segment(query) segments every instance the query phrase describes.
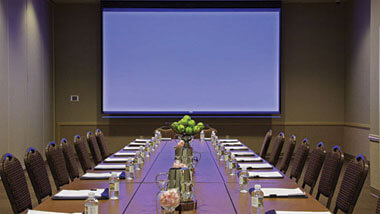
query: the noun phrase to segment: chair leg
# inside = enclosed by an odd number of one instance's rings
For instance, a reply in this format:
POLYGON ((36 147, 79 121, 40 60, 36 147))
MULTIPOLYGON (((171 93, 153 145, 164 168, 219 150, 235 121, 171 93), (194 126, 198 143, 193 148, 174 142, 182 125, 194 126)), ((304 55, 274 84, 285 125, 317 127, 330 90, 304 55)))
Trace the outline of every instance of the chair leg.
POLYGON ((338 208, 336 206, 333 213, 336 214, 337 214, 338 208))
POLYGON ((320 192, 317 192, 316 199, 317 200, 319 200, 320 194, 320 192))
POLYGON ((329 209, 331 204, 332 198, 332 196, 329 196, 328 199, 327 206, 325 206, 329 209))

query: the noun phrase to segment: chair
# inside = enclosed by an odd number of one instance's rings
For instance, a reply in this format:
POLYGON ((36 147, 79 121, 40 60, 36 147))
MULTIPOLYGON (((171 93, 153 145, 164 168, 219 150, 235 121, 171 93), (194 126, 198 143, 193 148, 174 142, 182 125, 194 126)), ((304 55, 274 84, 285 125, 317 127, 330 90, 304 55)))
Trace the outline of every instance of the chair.
POLYGON ((42 156, 35 148, 31 147, 27 150, 27 151, 25 155, 24 161, 27 172, 32 185, 39 204, 41 203, 43 198, 47 197, 52 195, 52 191, 51 186, 46 168, 46 166, 42 156))
POLYGON ((292 135, 289 139, 285 146, 285 150, 284 155, 280 163, 279 170, 286 174, 287 171, 293 154, 295 148, 296 142, 296 136, 292 135))
POLYGON ((67 170, 64 157, 62 150, 62 148, 54 142, 50 142, 47 146, 45 152, 46 158, 52 175, 54 179, 54 180, 57 190, 59 190, 61 186, 70 183, 68 170, 67 170))
POLYGON ((75 158, 74 150, 73 149, 69 144, 67 140, 68 139, 63 138, 61 141, 60 145, 62 149, 64 156, 66 165, 71 181, 75 180, 74 179, 79 177, 79 173, 77 161, 75 158))
POLYGON ((265 157, 267 153, 267 151, 269 147, 272 136, 272 130, 269 130, 266 134, 264 138, 263 144, 262 145, 261 150, 259 154, 261 157, 265 159, 265 157))
POLYGON ((358 199, 362 188, 368 173, 369 165, 365 157, 361 153, 348 163, 340 188, 336 201, 336 205, 334 209, 334 213, 337 213, 339 209, 345 213, 349 214, 353 213, 354 208, 358 199))
POLYGON ((376 212, 376 214, 380 214, 380 196, 377 203, 376 212))
POLYGON ((303 189, 306 185, 310 186, 310 192, 309 192, 312 196, 313 190, 314 188, 319 176, 326 154, 326 150, 324 149, 324 145, 321 141, 312 152, 310 156, 309 162, 304 176, 302 187, 303 189))
POLYGON ((336 186, 344 161, 344 153, 340 150, 339 146, 334 146, 331 151, 329 151, 326 155, 324 163, 322 170, 317 192, 316 199, 318 200, 321 194, 328 198, 328 201, 326 207, 329 208, 333 197, 336 186))
POLYGON ((95 132, 96 140, 98 144, 103 160, 107 158, 110 154, 108 151, 107 145, 105 141, 103 132, 99 129, 98 128, 95 132))
POLYGON ((211 134, 213 130, 214 131, 216 135, 218 132, 216 129, 209 126, 208 125, 206 129, 203 129, 205 136, 205 138, 211 138, 211 134))
POLYGON ((170 138, 174 139, 176 137, 176 133, 168 126, 163 126, 158 128, 154 131, 159 131, 161 132, 161 136, 164 138, 170 138))
POLYGON ((13 213, 18 213, 22 212, 27 209, 32 209, 32 204, 29 190, 27 184, 26 178, 21 164, 18 159, 11 154, 7 153, 2 156, 0 168, 0 175, 9 200, 12 207, 13 213))
POLYGON ((96 165, 103 161, 100 150, 98 144, 94 135, 90 130, 87 134, 87 140, 88 146, 90 150, 93 160, 95 164, 96 165))
POLYGON ((280 132, 278 136, 275 138, 274 143, 268 162, 274 166, 278 163, 279 157, 284 143, 285 137, 283 132, 280 132))
POLYGON ((290 178, 295 178, 297 183, 301 175, 307 158, 309 151, 310 147, 307 139, 305 138, 301 144, 298 147, 296 151, 294 159, 292 162, 292 166, 290 174, 290 178))
POLYGON ((92 166, 89 154, 85 144, 79 134, 74 137, 74 147, 76 151, 77 155, 83 171, 85 173, 87 170, 92 169, 93 166, 92 166))

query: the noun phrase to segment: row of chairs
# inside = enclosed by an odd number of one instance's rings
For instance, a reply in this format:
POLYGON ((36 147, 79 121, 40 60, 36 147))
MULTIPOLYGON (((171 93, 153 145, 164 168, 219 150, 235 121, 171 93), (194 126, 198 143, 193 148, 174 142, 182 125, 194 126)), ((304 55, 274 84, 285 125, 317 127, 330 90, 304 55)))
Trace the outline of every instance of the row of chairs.
MULTIPOLYGON (((32 209, 32 206, 30 194, 22 166, 18 159, 8 152, 2 158, 0 168, 0 174, 6 191, 14 213, 20 213, 27 209, 32 209)), ((64 137, 59 145, 54 142, 50 142, 47 146, 45 150, 46 159, 48 163, 57 191, 62 186, 69 183, 79 177, 79 173, 78 166, 73 149, 64 137)), ((25 166, 38 202, 41 203, 43 199, 52 195, 52 190, 45 164, 41 154, 35 148, 31 147, 27 151, 24 160, 25 166)), ((92 156, 93 163, 96 165, 109 156, 108 150, 101 130, 97 129, 94 135, 91 131, 87 133, 86 139, 92 156)), ((89 154, 85 144, 80 136, 76 135, 74 138, 74 146, 84 174, 88 170, 93 168, 89 154)))
MULTIPOLYGON (((324 149, 324 145, 321 141, 309 154, 310 146, 306 137, 298 147, 294 154, 294 158, 291 164, 290 177, 295 179, 297 183, 301 177, 306 161, 309 155, 309 160, 303 179, 302 187, 305 188, 306 185, 310 187, 310 194, 312 194, 319 176, 320 178, 316 198, 318 201, 321 195, 327 197, 328 201, 326 207, 330 208, 331 203, 344 161, 344 155, 340 148, 336 145, 328 152, 324 149)), ((365 157, 361 153, 348 163, 337 198, 334 213, 337 213, 339 209, 345 213, 352 213, 360 194, 362 188, 368 173, 369 166, 365 157)), ((277 165, 284 143, 285 147, 282 159, 277 168, 285 174, 287 173, 296 145, 296 137, 292 135, 285 144, 285 135, 282 131, 275 137, 270 155, 267 159, 266 155, 272 138, 272 130, 269 130, 265 135, 263 144, 259 155, 275 166, 277 165)))

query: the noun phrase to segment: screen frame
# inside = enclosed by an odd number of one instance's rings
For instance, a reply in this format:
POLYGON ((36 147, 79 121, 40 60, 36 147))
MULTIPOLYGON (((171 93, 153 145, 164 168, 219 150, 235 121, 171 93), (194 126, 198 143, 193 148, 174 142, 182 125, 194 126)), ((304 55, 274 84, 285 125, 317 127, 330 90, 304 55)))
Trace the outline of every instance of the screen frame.
POLYGON ((100 14, 101 24, 101 30, 100 32, 101 40, 101 107, 102 117, 107 118, 158 118, 179 117, 182 115, 186 114, 197 117, 227 118, 244 117, 248 118, 277 117, 281 114, 282 106, 282 96, 281 92, 282 86, 281 82, 282 78, 281 69, 281 54, 282 38, 281 34, 282 16, 281 1, 102 1, 100 14), (199 9, 203 8, 208 9, 213 8, 218 9, 222 8, 227 9, 253 9, 258 8, 279 9, 280 21, 279 32, 280 36, 279 41, 279 85, 279 106, 278 111, 245 111, 241 112, 237 111, 229 112, 231 111, 199 111, 195 112, 189 111, 124 111, 121 112, 117 111, 104 111, 104 82, 103 45, 103 11, 112 8, 135 8, 148 9, 157 8, 180 9, 199 9))

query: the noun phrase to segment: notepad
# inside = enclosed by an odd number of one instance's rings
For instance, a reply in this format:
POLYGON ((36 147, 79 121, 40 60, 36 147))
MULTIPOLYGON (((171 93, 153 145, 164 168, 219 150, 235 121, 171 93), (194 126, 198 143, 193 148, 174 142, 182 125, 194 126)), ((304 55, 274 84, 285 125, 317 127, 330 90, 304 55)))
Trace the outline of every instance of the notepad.
MULTIPOLYGON (((81 178, 110 178, 112 174, 111 172, 103 173, 92 173, 88 172, 84 174, 81 178)), ((121 176, 119 175, 123 172, 117 172, 117 176, 121 176)))
POLYGON ((124 170, 126 166, 124 165, 126 164, 100 164, 94 167, 96 168, 93 169, 100 170, 124 170))
POLYGON ((242 151, 244 152, 238 151, 231 151, 231 155, 232 154, 236 156, 254 156, 257 155, 253 152, 246 152, 242 151))
POLYGON ((85 190, 62 190, 53 196, 52 200, 64 199, 68 200, 83 199, 87 199, 88 197, 88 193, 90 192, 94 192, 95 194, 95 198, 100 199, 104 198, 105 189, 97 189, 91 190, 87 189, 85 190))
POLYGON ((239 140, 237 139, 220 139, 217 141, 222 142, 239 142, 239 140))
POLYGON ((306 194, 299 188, 261 188, 264 194, 264 197, 290 197, 305 196, 306 194))
POLYGON ((276 214, 331 214, 331 212, 325 211, 327 212, 313 211, 275 211, 276 214))
POLYGON ((240 146, 244 145, 240 142, 226 142, 219 144, 222 146, 239 146, 242 145, 240 146))
POLYGON ((127 146, 122 149, 124 150, 139 150, 139 147, 135 146, 137 147, 131 147, 127 146))
POLYGON ((209 141, 211 141, 211 138, 204 138, 204 140, 209 141))
POLYGON ((145 146, 146 144, 146 142, 132 142, 128 145, 136 145, 145 146))
POLYGON ((239 163, 239 168, 244 169, 271 169, 274 167, 268 163, 251 163, 253 164, 249 163, 239 163))
POLYGON ((248 150, 248 147, 244 146, 225 146, 226 149, 233 150, 248 150))
POLYGON ((105 159, 104 162, 125 162, 129 160, 133 160, 133 158, 121 158, 115 157, 117 158, 111 157, 109 157, 105 159))
POLYGON ((276 171, 266 172, 255 172, 249 171, 248 173, 250 178, 282 178, 283 176, 282 174, 276 171))
POLYGON ((161 140, 165 141, 169 141, 173 139, 171 138, 161 138, 161 140))
POLYGON ((149 142, 152 140, 150 139, 135 139, 134 142, 146 142, 144 143, 149 142))
POLYGON ((135 156, 136 154, 136 152, 118 152, 113 155, 115 156, 135 156))
POLYGON ((70 213, 57 212, 47 211, 32 210, 28 210, 27 214, 82 214, 82 212, 70 213))
POLYGON ((235 157, 236 161, 241 162, 261 162, 262 160, 262 158, 260 157, 236 157, 236 159, 235 157))

